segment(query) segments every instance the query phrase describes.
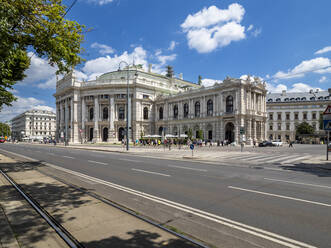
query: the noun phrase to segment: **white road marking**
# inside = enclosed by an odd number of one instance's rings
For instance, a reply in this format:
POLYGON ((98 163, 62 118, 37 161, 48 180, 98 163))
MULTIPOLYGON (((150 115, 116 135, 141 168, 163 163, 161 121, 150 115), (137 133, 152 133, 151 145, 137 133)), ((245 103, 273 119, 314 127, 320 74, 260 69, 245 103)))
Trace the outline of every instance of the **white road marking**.
POLYGON ((320 185, 312 184, 304 183, 289 181, 276 179, 268 178, 263 178, 266 180, 275 181, 288 183, 302 185, 317 187, 326 188, 331 189, 331 186, 320 185))
POLYGON ((192 170, 206 172, 208 171, 204 169, 198 169, 189 167, 185 167, 173 165, 168 165, 168 167, 179 168, 183 169, 192 170))
POLYGON ((322 203, 313 201, 306 200, 297 198, 291 197, 280 195, 269 193, 258 191, 247 189, 232 186, 228 186, 228 188, 244 191, 250 192, 258 194, 266 195, 280 198, 292 200, 297 201, 313 204, 322 206, 331 207, 331 204, 322 203))
MULTIPOLYGON (((42 163, 56 169, 63 171, 76 176, 84 178, 119 190, 148 199, 155 202, 189 213, 202 218, 207 219, 234 229, 239 230, 244 232, 276 243, 287 247, 294 248, 317 248, 317 247, 289 238, 280 235, 258 228, 251 226, 229 219, 201 210, 197 209, 178 203, 161 198, 139 191, 134 190, 120 185, 112 183, 96 178, 77 172, 67 169, 48 163, 42 163)), ((1 150, 12 154, 17 155, 32 161, 38 161, 34 159, 26 156, 0 149, 1 150)))
POLYGON ((131 170, 142 172, 146 173, 159 175, 163 176, 170 177, 170 175, 160 173, 154 172, 143 170, 132 168, 131 170))
POLYGON ((130 159, 126 159, 120 158, 122 159, 118 159, 120 160, 132 162, 140 162, 142 161, 130 159))
POLYGON ((61 156, 63 157, 72 159, 76 159, 74 157, 66 156, 61 156))
POLYGON ((301 157, 294 159, 282 162, 285 164, 286 162, 286 164, 294 162, 298 160, 302 160, 313 157, 311 156, 303 156, 305 157, 301 157))
POLYGON ((88 162, 93 163, 101 164, 104 165, 108 165, 108 163, 105 163, 96 161, 88 160, 88 162))
POLYGON ((299 156, 299 159, 303 156, 300 155, 288 155, 290 156, 283 156, 276 159, 269 160, 268 162, 275 162, 288 159, 297 158, 298 158, 298 156, 299 156))

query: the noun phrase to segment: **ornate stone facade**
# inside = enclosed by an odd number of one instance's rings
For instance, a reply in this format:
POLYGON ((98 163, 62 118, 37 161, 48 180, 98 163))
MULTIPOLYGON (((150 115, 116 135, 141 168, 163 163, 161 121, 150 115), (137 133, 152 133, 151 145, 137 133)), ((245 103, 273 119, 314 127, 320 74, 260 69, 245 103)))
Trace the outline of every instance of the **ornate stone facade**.
POLYGON ((131 111, 129 114, 130 130, 129 136, 131 140, 139 139, 142 135, 167 134, 177 135, 186 133, 191 129, 194 138, 201 131, 205 139, 216 141, 228 140, 238 142, 240 141, 240 128, 245 130, 245 141, 250 144, 254 139, 258 141, 266 139, 266 93, 265 84, 256 78, 247 80, 227 78, 222 83, 206 88, 179 78, 168 77, 150 72, 146 72, 141 69, 129 68, 129 70, 120 70, 104 74, 95 80, 84 82, 77 81, 72 72, 57 82, 56 93, 57 134, 58 138, 68 138, 68 142, 77 143, 86 141, 99 142, 112 142, 122 140, 125 134, 126 120, 126 100, 127 80, 129 76, 129 91, 131 111))

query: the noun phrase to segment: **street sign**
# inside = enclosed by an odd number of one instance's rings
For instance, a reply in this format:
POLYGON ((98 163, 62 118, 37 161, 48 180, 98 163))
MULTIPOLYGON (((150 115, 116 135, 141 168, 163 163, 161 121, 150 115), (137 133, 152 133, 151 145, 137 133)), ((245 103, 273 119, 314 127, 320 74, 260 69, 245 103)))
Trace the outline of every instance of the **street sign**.
POLYGON ((323 129, 327 131, 331 131, 331 105, 328 105, 328 107, 326 109, 323 113, 323 129))
POLYGON ((191 144, 190 147, 191 150, 195 149, 194 148, 194 144, 191 144))

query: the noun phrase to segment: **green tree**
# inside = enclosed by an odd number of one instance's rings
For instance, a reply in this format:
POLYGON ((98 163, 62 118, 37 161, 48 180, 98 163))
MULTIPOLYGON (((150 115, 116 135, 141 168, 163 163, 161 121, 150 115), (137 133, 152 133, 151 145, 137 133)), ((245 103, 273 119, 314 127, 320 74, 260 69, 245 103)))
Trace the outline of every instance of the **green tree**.
POLYGON ((306 122, 302 122, 302 123, 296 126, 296 133, 297 135, 306 134, 314 134, 315 130, 313 126, 312 126, 306 122))
POLYGON ((198 85, 202 85, 202 76, 200 74, 198 77, 198 85))
POLYGON ((199 139, 203 139, 204 138, 203 131, 200 129, 199 128, 197 135, 197 137, 195 138, 199 139))
POLYGON ((11 135, 11 131, 9 125, 5 123, 1 123, 0 121, 0 136, 7 136, 7 137, 11 135))
POLYGON ((11 102, 15 100, 14 96, 10 91, 15 83, 24 79, 25 75, 24 73, 30 64, 30 59, 28 55, 28 51, 32 51, 37 56, 48 59, 49 64, 58 68, 57 74, 69 72, 74 66, 80 63, 83 59, 78 55, 82 52, 81 45, 83 38, 83 33, 85 26, 81 25, 76 22, 65 19, 67 7, 62 4, 62 0, 1 0, 0 3, 0 109, 5 105, 11 106, 11 102))

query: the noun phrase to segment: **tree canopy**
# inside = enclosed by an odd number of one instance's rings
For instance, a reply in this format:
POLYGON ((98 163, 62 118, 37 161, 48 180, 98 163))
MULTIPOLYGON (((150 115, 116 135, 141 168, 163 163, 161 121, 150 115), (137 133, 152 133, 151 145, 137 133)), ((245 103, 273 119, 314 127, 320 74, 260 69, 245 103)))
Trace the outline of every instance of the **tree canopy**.
POLYGON ((297 135, 306 134, 314 134, 315 130, 313 126, 312 126, 306 122, 302 122, 302 123, 297 125, 296 127, 296 131, 297 135))
POLYGON ((0 121, 0 136, 5 136, 9 137, 11 135, 11 131, 9 125, 5 123, 1 123, 0 121))
POLYGON ((15 99, 14 95, 9 91, 16 82, 23 80, 25 76, 24 71, 29 68, 30 62, 28 51, 31 51, 36 56, 48 59, 50 65, 58 67, 57 74, 69 72, 74 66, 80 63, 82 59, 79 55, 82 50, 81 45, 83 38, 83 33, 85 26, 79 24, 75 21, 65 19, 67 7, 62 4, 62 0, 0 0, 0 111, 4 104, 10 106, 15 99))

